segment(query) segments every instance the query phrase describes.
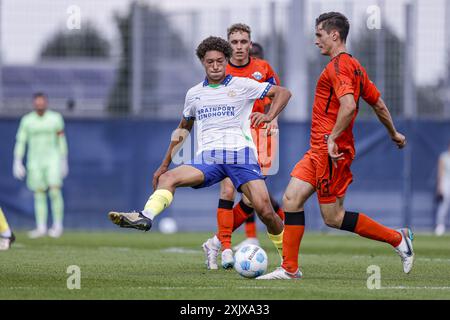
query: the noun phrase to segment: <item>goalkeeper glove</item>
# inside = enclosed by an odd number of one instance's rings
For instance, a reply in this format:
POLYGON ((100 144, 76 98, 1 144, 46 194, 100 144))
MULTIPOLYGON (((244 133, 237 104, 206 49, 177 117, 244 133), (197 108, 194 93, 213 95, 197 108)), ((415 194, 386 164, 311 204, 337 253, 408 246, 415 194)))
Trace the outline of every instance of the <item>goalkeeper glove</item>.
POLYGON ((22 181, 26 174, 26 170, 22 162, 22 159, 20 158, 14 158, 13 167, 13 176, 17 179, 22 181))

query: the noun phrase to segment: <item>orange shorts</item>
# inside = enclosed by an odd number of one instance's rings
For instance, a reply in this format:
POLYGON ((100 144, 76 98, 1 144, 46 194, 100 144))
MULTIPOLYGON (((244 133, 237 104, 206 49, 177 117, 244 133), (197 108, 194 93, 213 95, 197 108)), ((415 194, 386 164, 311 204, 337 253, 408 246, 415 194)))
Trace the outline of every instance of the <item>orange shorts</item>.
POLYGON ((326 151, 312 151, 310 148, 304 156, 295 166, 291 173, 291 176, 311 184, 316 190, 319 202, 320 204, 334 203, 336 199, 344 196, 348 187, 353 180, 353 177, 350 168, 353 159, 350 153, 344 153, 344 159, 337 161, 337 168, 333 166, 331 159, 326 151))
POLYGON ((260 167, 264 176, 274 174, 278 171, 278 156, 277 152, 278 136, 268 136, 265 128, 260 128, 256 129, 251 127, 251 132, 253 140, 257 148, 258 160, 260 167))

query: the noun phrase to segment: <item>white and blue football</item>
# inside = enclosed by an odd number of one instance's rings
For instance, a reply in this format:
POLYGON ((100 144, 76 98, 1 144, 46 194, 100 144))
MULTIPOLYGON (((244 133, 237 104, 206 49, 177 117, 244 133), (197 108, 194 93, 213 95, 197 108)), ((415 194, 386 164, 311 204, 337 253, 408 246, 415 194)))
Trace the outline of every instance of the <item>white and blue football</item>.
POLYGON ((256 245, 246 245, 241 248, 235 253, 235 262, 234 267, 237 272, 242 276, 248 278, 254 278, 259 276, 263 274, 267 271, 268 262, 268 258, 266 252, 260 247, 256 245))

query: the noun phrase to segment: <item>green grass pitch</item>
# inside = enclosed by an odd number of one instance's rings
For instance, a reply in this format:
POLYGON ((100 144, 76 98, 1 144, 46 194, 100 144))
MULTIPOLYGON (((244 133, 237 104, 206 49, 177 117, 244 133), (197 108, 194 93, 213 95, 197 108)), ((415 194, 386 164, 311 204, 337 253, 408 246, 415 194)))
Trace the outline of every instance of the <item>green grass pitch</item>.
MULTIPOLYGON (((8 251, 0 252, 0 299, 192 299, 196 300, 283 299, 450 299, 450 236, 438 238, 428 235, 417 234, 414 244, 416 256, 415 267, 410 275, 405 275, 402 271, 400 259, 389 245, 367 240, 351 234, 332 234, 306 233, 302 243, 300 263, 305 278, 297 281, 262 281, 241 278, 234 270, 206 270, 201 245, 210 234, 204 233, 182 233, 166 235, 155 232, 146 233, 120 230, 116 232, 67 232, 59 239, 48 238, 29 240, 23 232, 17 234, 18 242, 8 251), (72 290, 67 289, 67 267, 75 264, 81 269, 81 288, 72 290), (381 289, 367 289, 367 268, 371 265, 378 265, 381 271, 381 289)), ((262 245, 269 257, 269 270, 273 270, 280 262, 274 249, 261 230, 262 245)), ((243 234, 239 233, 234 236, 235 243, 243 239, 243 234)))

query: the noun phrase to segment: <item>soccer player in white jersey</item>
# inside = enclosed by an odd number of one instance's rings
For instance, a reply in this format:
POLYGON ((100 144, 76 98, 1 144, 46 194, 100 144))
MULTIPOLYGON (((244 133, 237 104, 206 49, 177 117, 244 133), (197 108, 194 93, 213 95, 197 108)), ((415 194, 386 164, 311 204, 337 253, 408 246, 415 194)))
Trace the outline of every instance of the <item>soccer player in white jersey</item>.
POLYGON ((153 183, 154 192, 141 212, 110 212, 109 217, 113 223, 121 227, 149 230, 155 217, 171 204, 176 187, 204 188, 215 184, 227 177, 231 179, 236 189, 250 199, 256 212, 267 228, 269 237, 281 256, 284 224, 272 208, 267 188, 257 160, 256 149, 250 131, 251 123, 255 126, 272 121, 283 109, 292 95, 287 89, 267 83, 260 83, 254 80, 226 75, 226 66, 233 50, 227 41, 218 37, 207 37, 197 48, 196 53, 206 72, 206 79, 190 89, 186 95, 183 117, 177 129, 181 134, 174 134, 171 142, 161 165, 154 174, 153 183), (182 144, 196 121, 198 150, 193 161, 170 170, 168 169, 174 153, 182 144), (267 96, 273 98, 270 110, 267 114, 251 113, 255 99, 262 99, 267 96))
POLYGON ((445 233, 446 227, 446 220, 450 206, 450 144, 449 142, 448 150, 442 153, 439 158, 438 167, 437 188, 437 192, 441 200, 438 207, 437 214, 437 220, 435 232, 436 236, 441 236, 445 233))

